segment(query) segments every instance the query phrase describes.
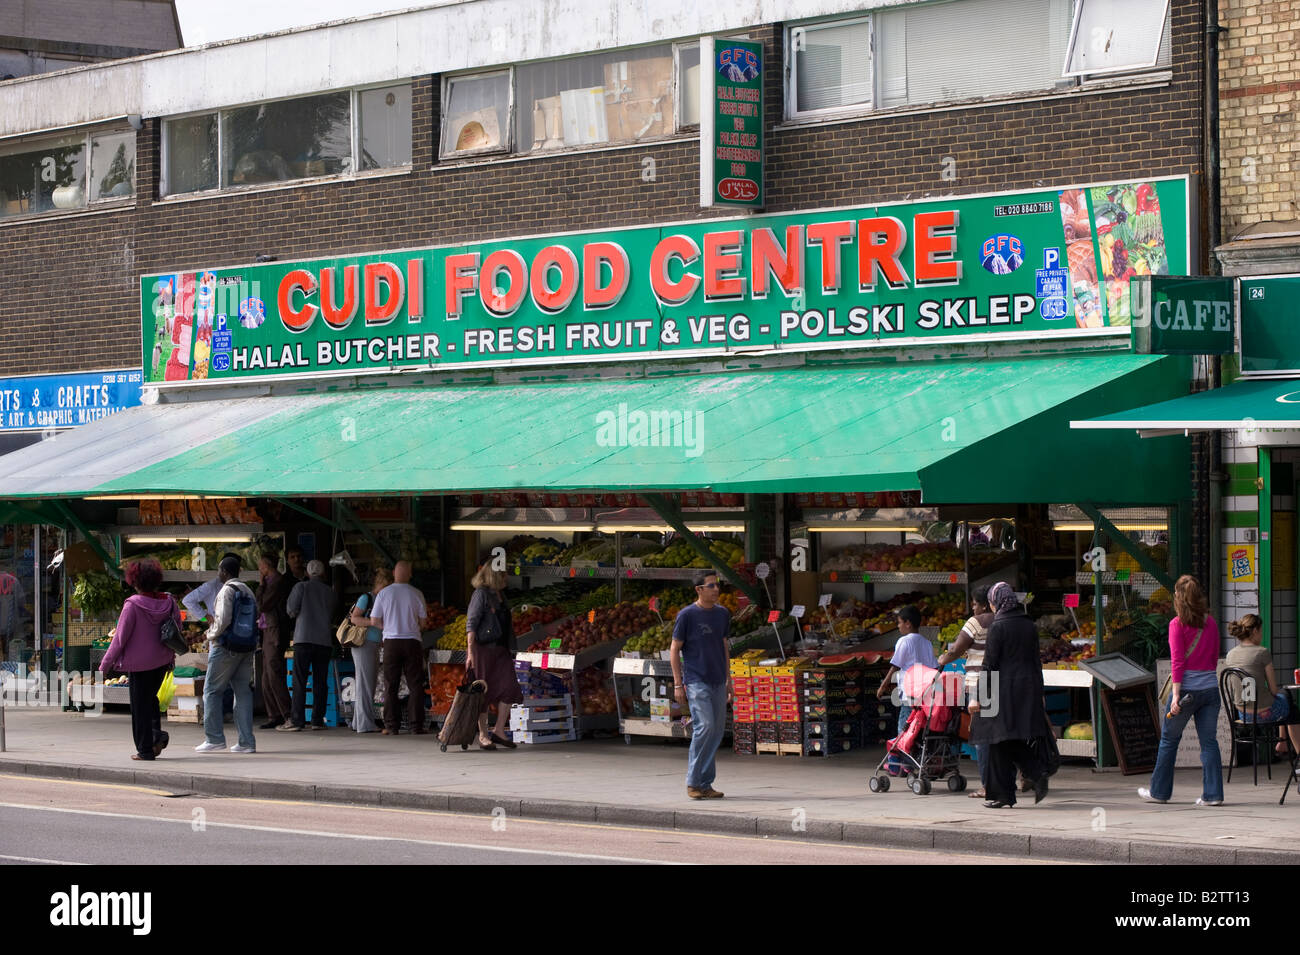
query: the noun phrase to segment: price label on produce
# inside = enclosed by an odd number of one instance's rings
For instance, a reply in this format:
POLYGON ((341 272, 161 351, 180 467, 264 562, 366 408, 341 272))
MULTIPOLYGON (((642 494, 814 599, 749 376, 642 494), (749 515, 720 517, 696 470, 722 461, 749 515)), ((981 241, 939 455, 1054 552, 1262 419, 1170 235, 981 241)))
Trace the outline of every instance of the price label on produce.
POLYGON ((870 575, 866 573, 862 574, 862 583, 870 583, 870 575))
POLYGON ((562 638, 550 638, 549 645, 550 649, 555 650, 559 650, 562 646, 562 638))
POLYGON ((588 622, 594 622, 596 615, 596 611, 593 609, 588 612, 588 617, 587 615, 588 622))
POLYGON ((737 594, 737 601, 738 609, 742 610, 750 606, 751 600, 747 595, 741 594, 737 594))
POLYGON ((795 605, 791 608, 790 615, 796 619, 800 619, 804 616, 805 610, 804 605, 795 605))
POLYGON ((755 570, 756 577, 760 580, 765 580, 771 575, 771 568, 767 563, 763 562, 756 565, 755 570))
POLYGON ((838 582, 838 572, 834 571, 830 571, 829 578, 831 582, 838 582))
POLYGON ((649 610, 657 612, 659 608, 659 597, 654 597, 649 600, 649 610))
POLYGON ((773 624, 777 622, 780 618, 781 614, 779 610, 770 610, 768 617, 768 622, 773 624))
POLYGON ((819 599, 819 607, 825 608, 831 604, 833 598, 832 594, 826 593, 828 594, 822 594, 819 599))
POLYGON ((1067 594, 1063 596, 1063 607, 1070 608, 1076 608, 1080 606, 1080 594, 1076 593, 1072 594, 1067 594))
POLYGON ((1131 572, 1128 570, 1115 570, 1115 580, 1118 582, 1125 582, 1129 580, 1131 572))
POLYGON ((569 568, 569 574, 570 578, 576 577, 577 572, 576 568, 569 568))
POLYGON ((951 573, 949 579, 949 584, 956 584, 958 581, 958 575, 955 573, 951 573))

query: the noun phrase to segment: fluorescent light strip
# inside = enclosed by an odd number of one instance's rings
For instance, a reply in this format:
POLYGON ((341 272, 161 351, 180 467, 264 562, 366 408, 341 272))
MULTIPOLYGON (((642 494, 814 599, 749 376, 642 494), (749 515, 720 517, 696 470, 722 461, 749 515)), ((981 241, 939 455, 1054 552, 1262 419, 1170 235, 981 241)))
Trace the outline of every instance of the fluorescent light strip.
MULTIPOLYGON (((604 533, 631 532, 650 532, 667 533, 674 530, 670 525, 635 525, 601 524, 595 529, 604 533)), ((743 524, 701 524, 687 523, 687 528, 693 532, 742 533, 746 530, 743 524)))
MULTIPOLYGON (((1168 523, 1118 523, 1113 525, 1118 531, 1168 531, 1168 523)), ((1053 528, 1059 532, 1090 532, 1094 530, 1094 525, 1090 523, 1068 522, 1053 522, 1053 528)))
POLYGON ((811 533, 876 533, 881 532, 920 533, 922 529, 919 525, 858 525, 854 526, 836 525, 810 525, 805 529, 811 533))
POLYGON ((594 530, 594 525, 589 523, 559 524, 548 524, 526 523, 502 524, 452 523, 450 529, 454 531, 492 531, 511 532, 534 531, 541 530, 563 532, 589 532, 594 530))

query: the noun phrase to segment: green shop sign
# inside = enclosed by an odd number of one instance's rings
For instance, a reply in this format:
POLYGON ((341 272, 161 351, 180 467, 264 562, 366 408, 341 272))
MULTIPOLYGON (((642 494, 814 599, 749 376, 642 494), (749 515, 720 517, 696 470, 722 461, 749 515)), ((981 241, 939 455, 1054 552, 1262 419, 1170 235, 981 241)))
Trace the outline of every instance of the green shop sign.
POLYGON ((701 206, 730 205, 760 207, 764 206, 763 101, 763 50, 762 43, 704 37, 700 45, 700 62, 706 73, 701 85, 701 206))
POLYGON ((1230 355, 1234 349, 1234 284, 1231 278, 1162 276, 1147 275, 1132 278, 1130 297, 1132 315, 1134 351, 1144 354, 1230 355))
POLYGON ((1300 372, 1300 276, 1241 278, 1240 283, 1241 367, 1243 374, 1272 374, 1282 372, 1293 373, 1300 372))
POLYGON ((1127 334, 1131 319, 1129 278, 1187 271, 1188 255, 1187 179, 1175 179, 675 224, 605 232, 532 237, 455 246, 147 275, 141 281, 143 364, 147 381, 169 383, 295 376, 313 377, 448 368, 699 357, 1011 339, 1056 339, 1127 334))

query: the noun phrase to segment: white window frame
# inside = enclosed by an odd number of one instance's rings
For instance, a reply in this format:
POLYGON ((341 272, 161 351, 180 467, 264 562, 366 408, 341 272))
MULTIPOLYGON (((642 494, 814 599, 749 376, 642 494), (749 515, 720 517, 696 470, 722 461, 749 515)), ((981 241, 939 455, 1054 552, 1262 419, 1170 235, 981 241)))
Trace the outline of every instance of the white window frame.
MULTIPOLYGON (((685 91, 684 76, 681 64, 681 50, 694 48, 698 51, 700 47, 700 40, 673 44, 673 67, 674 131, 680 133, 689 130, 696 131, 700 130, 700 123, 685 123, 683 119, 684 115, 685 91)), ((704 65, 701 58, 699 65, 701 72, 701 85, 704 81, 704 65)))
POLYGON ((192 196, 211 195, 223 191, 222 147, 223 127, 221 119, 221 110, 216 109, 205 110, 165 117, 162 121, 159 180, 159 195, 161 199, 167 199, 173 196, 192 196), (217 147, 216 156, 218 179, 216 187, 208 189, 193 190, 181 193, 173 193, 169 191, 168 175, 170 146, 166 128, 173 122, 208 115, 216 115, 216 131, 217 147))
POLYGON ((1165 0, 1163 14, 1160 21, 1160 28, 1155 37, 1154 47, 1149 60, 1138 63, 1127 63, 1122 65, 1100 69, 1072 69, 1071 64, 1074 58, 1079 30, 1089 0, 1075 0, 1075 5, 1070 34, 1062 70, 1062 76, 1082 79, 1090 77, 1106 77, 1118 74, 1147 72, 1158 68, 1159 56, 1164 37, 1165 24, 1170 21, 1170 0, 1165 0))
POLYGON ((498 155, 509 156, 513 154, 516 98, 514 66, 502 68, 444 75, 441 83, 442 89, 438 136, 438 156, 440 161, 453 162, 498 155), (468 150, 445 150, 445 142, 448 129, 451 86, 458 81, 495 78, 504 75, 507 79, 507 107, 506 126, 502 133, 501 145, 468 150))
POLYGON ((362 93, 378 90, 398 88, 404 86, 411 87, 413 92, 414 83, 410 80, 402 82, 384 82, 359 86, 351 89, 352 164, 352 176, 359 177, 381 175, 396 170, 410 169, 414 163, 415 146, 413 125, 414 113, 414 102, 412 102, 412 111, 409 119, 412 124, 411 161, 402 165, 381 167, 363 170, 361 166, 362 138, 360 107, 360 97, 362 93))
MULTIPOLYGON (((81 205, 68 208, 58 208, 0 216, 0 223, 65 214, 83 213, 94 209, 135 204, 137 198, 136 183, 132 182, 132 193, 128 196, 112 196, 91 200, 92 153, 94 137, 98 136, 128 133, 134 138, 137 131, 131 126, 106 125, 62 132, 53 131, 33 136, 23 136, 0 142, 0 146, 15 145, 14 153, 36 152, 42 148, 42 144, 57 140, 68 140, 79 138, 83 140, 84 167, 82 178, 84 201, 81 205)), ((132 155, 138 160, 138 151, 132 155)))
POLYGON ((409 170, 413 163, 415 142, 412 138, 412 164, 366 170, 360 170, 360 122, 359 93, 370 90, 392 88, 413 84, 410 79, 396 82, 388 81, 344 89, 324 90, 315 93, 235 104, 163 117, 160 154, 159 191, 161 199, 189 198, 284 187, 304 183, 362 178, 409 170), (287 102, 346 92, 349 96, 350 172, 321 176, 305 176, 276 182, 233 185, 226 182, 224 127, 225 114, 231 111, 274 103, 287 102), (208 115, 216 115, 218 183, 214 188, 171 193, 167 179, 169 164, 169 139, 166 128, 173 122, 208 115))
POLYGON ((785 115, 787 120, 803 121, 874 112, 878 98, 876 60, 876 34, 873 16, 869 13, 861 16, 829 18, 792 24, 785 29, 785 115), (848 26, 866 22, 870 39, 871 57, 870 75, 871 97, 869 102, 843 106, 804 110, 798 110, 796 44, 807 29, 823 26, 848 26))

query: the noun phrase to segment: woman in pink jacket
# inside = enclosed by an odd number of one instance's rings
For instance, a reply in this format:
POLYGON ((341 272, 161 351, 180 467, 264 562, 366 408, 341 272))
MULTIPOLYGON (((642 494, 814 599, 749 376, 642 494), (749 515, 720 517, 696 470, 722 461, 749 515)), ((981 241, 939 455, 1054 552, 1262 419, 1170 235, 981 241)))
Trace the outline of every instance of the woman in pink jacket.
POLYGON ((180 626, 179 611, 170 595, 159 592, 163 578, 161 566, 152 558, 127 564, 125 581, 137 591, 125 601, 113 639, 100 667, 103 672, 123 672, 128 673, 133 736, 137 751, 130 757, 135 760, 154 760, 168 744, 170 738, 161 728, 161 716, 157 695, 167 671, 172 667, 175 657, 174 652, 162 644, 160 634, 161 625, 170 615, 180 626))

